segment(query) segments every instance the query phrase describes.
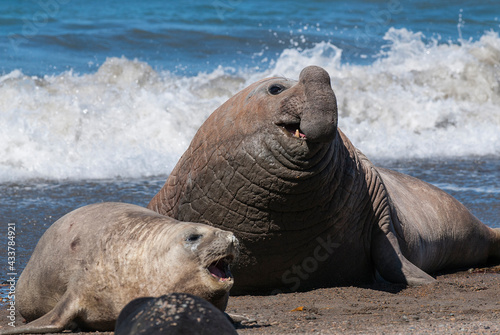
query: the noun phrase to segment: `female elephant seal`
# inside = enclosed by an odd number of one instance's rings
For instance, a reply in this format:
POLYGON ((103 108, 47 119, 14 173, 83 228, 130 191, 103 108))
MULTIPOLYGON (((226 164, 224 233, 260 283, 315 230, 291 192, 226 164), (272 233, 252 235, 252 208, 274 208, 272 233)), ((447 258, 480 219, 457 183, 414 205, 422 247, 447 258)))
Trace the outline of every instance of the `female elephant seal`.
POLYGON ((429 283, 435 281, 427 272, 484 263, 488 258, 500 257, 500 232, 484 225, 456 200, 444 192, 420 180, 392 171, 375 167, 360 151, 355 148, 337 126, 337 108, 328 73, 320 67, 310 66, 302 71, 298 81, 282 78, 264 79, 239 92, 215 111, 201 127, 162 188, 147 207, 176 219, 205 223, 234 232, 242 244, 242 256, 233 271, 237 282, 232 293, 280 290, 302 290, 319 287, 368 283, 379 277, 391 282, 414 284, 429 283))
POLYGON ((158 296, 173 292, 185 292, 199 296, 209 301, 222 311, 226 308, 229 290, 234 283, 228 267, 238 253, 238 242, 232 233, 205 225, 177 221, 136 205, 117 203, 101 203, 80 208, 66 215, 54 223, 41 238, 17 284, 16 304, 21 314, 30 324, 11 329, 1 334, 39 333, 58 332, 68 327, 96 330, 112 330, 122 308, 133 299, 144 296, 158 296))

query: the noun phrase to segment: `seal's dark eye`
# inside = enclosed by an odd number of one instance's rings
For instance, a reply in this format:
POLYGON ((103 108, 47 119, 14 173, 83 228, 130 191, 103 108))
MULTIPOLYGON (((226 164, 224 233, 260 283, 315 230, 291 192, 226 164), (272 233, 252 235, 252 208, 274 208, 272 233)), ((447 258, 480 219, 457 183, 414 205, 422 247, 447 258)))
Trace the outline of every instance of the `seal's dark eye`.
POLYGON ((276 84, 272 84, 268 89, 269 93, 273 95, 277 95, 284 91, 285 89, 286 88, 282 85, 276 84))
POLYGON ((190 235, 186 238, 187 243, 188 242, 192 242, 190 243, 198 241, 202 236, 203 235, 197 234, 192 234, 190 235))

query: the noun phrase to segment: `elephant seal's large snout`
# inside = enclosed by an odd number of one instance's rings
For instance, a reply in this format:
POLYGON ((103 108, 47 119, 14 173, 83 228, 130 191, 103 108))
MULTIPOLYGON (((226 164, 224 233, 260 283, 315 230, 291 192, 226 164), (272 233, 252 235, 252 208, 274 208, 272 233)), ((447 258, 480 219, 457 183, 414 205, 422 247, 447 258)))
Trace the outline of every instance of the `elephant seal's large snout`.
POLYGON ((310 142, 327 142, 331 141, 335 138, 337 125, 337 107, 335 95, 331 87, 329 74, 323 68, 316 66, 309 66, 302 70, 299 77, 299 85, 303 86, 306 99, 300 119, 300 128, 310 142))

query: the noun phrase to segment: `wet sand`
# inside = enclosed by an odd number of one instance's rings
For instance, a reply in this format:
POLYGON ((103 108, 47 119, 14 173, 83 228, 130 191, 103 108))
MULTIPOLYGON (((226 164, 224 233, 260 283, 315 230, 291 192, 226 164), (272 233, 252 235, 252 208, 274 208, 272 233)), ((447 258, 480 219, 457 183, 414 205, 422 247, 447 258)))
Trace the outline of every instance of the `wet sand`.
MULTIPOLYGON (((473 334, 500 334, 500 266, 487 268, 477 269, 448 274, 438 275, 436 284, 417 287, 407 287, 403 285, 376 284, 362 287, 338 287, 314 290, 307 292, 280 294, 272 296, 238 296, 230 298, 227 312, 246 316, 250 321, 239 323, 237 327, 238 334, 448 334, 452 333, 473 334)), ((2 328, 7 326, 7 306, 1 306, 0 317, 2 328)), ((101 332, 92 334, 104 335, 113 334, 112 332, 101 332)), ((18 314, 17 319, 18 325, 22 318, 18 314)))

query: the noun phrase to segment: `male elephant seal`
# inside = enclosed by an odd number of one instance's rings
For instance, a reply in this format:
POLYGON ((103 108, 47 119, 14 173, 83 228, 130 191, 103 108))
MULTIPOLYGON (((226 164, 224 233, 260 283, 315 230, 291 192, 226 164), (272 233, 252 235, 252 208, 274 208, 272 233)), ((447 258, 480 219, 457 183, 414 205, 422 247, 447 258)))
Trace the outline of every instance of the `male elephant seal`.
POLYGON ((225 310, 229 291, 233 284, 233 279, 229 271, 229 265, 238 252, 238 242, 232 233, 201 224, 180 222, 136 205, 117 203, 101 203, 80 208, 69 213, 54 223, 42 236, 17 284, 16 305, 21 314, 30 324, 10 329, 1 334, 39 333, 58 332, 68 327, 95 330, 112 330, 122 308, 133 299, 144 296, 157 296, 173 292, 185 292, 199 296, 211 302, 221 310, 225 310))
POLYGON ((413 284, 429 283, 435 281, 427 272, 484 263, 488 258, 500 257, 500 231, 489 228, 468 212, 466 208, 446 193, 426 183, 403 174, 375 167, 347 138, 337 127, 337 108, 328 73, 320 67, 310 66, 302 71, 298 81, 282 78, 264 79, 239 92, 215 111, 201 127, 162 188, 147 207, 176 219, 205 223, 234 232, 242 244, 242 254, 238 265, 232 269, 237 281, 232 293, 280 290, 300 290, 337 285, 348 285, 371 282, 381 277, 390 282, 413 284))
POLYGON ((183 335, 215 334, 222 335, 237 335, 237 332, 227 316, 207 301, 196 296, 184 293, 172 293, 157 298, 147 297, 135 299, 128 304, 121 312, 117 320, 115 328, 115 335, 155 335, 168 334, 172 335, 176 334, 183 335))

